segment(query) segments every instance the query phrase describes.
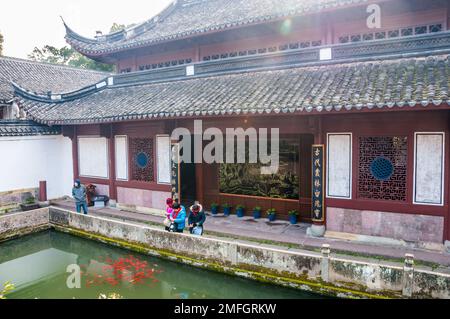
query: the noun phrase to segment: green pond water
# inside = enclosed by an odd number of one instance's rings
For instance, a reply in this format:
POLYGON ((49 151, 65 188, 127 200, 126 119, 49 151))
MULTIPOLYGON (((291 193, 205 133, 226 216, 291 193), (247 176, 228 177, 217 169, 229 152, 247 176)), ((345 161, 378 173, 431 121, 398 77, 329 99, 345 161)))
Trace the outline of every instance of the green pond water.
MULTIPOLYGON (((283 298, 310 299, 324 297, 297 290, 271 285, 209 271, 136 253, 93 241, 54 231, 49 231, 22 237, 15 240, 0 243, 0 285, 7 281, 12 282, 17 288, 6 297, 10 299, 73 299, 97 299, 100 294, 119 293, 123 298, 142 299, 216 299, 238 299, 242 298, 255 299, 279 299, 283 298), (66 284, 71 273, 66 271, 69 265, 78 265, 81 270, 80 279, 80 288, 70 289, 66 284)), ((70 277, 69 283, 76 283, 76 277, 70 277)))

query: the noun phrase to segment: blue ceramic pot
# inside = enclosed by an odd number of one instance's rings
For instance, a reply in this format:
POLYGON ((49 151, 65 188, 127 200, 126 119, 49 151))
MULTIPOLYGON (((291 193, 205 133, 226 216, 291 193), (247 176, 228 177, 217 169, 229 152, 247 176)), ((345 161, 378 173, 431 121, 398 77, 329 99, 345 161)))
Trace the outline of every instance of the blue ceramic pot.
POLYGON ((225 208, 224 207, 223 212, 225 216, 229 216, 231 212, 231 208, 225 208))
POLYGON ((290 223, 294 225, 298 223, 297 222, 298 219, 296 215, 290 215, 289 218, 290 223))
POLYGON ((268 216, 269 221, 272 222, 276 220, 276 215, 274 214, 272 214, 268 216))
POLYGON ((261 217, 261 211, 253 211, 253 215, 254 219, 260 219, 261 217))
POLYGON ((244 217, 244 209, 242 208, 238 208, 236 212, 238 217, 240 218, 244 217))
POLYGON ((211 212, 213 215, 217 215, 218 213, 218 208, 216 207, 212 208, 211 207, 211 212))

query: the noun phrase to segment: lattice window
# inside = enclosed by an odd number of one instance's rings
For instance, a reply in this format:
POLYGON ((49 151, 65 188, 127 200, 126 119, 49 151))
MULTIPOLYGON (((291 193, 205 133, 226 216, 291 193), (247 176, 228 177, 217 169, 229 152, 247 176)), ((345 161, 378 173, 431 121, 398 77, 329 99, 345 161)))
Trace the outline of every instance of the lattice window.
POLYGON ((429 26, 431 34, 432 33, 437 32, 441 32, 442 30, 442 24, 434 24, 429 26))
POLYGON ((402 38, 404 36, 409 36, 413 35, 413 28, 405 28, 401 30, 401 34, 402 38))
POLYGON ((351 38, 351 42, 360 42, 361 40, 361 35, 352 35, 351 38))
POLYGON ((307 48, 311 46, 311 43, 309 42, 301 42, 300 45, 301 48, 307 48))
POLYGON ((343 36, 339 37, 339 43, 348 43, 349 41, 349 36, 343 36))
POLYGON ((132 157, 131 160, 131 178, 136 181, 149 182, 153 181, 153 142, 153 138, 130 138, 130 153, 132 157))
POLYGON ((406 185, 407 175, 407 152, 408 146, 407 141, 407 137, 359 137, 359 165, 358 196, 359 198, 379 200, 396 201, 406 201, 407 197, 407 189, 406 185))
POLYGON ((374 39, 374 34, 372 33, 367 33, 369 34, 364 34, 363 37, 363 41, 370 41, 374 39))
POLYGON ((389 38, 394 38, 399 37, 399 30, 392 30, 388 32, 388 34, 389 38))
POLYGON ((418 34, 425 34, 429 31, 428 30, 427 26, 417 26, 419 27, 415 27, 415 32, 416 36, 418 34))
POLYGON ((385 39, 386 37, 386 32, 377 32, 375 33, 375 37, 377 40, 381 39, 385 39))

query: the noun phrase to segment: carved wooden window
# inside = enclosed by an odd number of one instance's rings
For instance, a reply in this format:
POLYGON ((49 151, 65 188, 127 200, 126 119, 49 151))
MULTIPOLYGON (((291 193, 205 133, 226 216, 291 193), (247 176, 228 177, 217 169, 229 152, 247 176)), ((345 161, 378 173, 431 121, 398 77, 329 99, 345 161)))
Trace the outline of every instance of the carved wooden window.
POLYGON ((149 182, 153 181, 153 166, 153 138, 131 138, 130 141, 131 167, 131 175, 132 179, 136 181, 149 182))
POLYGON ((364 34, 363 37, 363 41, 370 41, 374 39, 374 34, 372 33, 367 33, 369 34, 364 34))
POLYGON ((418 26, 420 27, 416 27, 415 30, 415 34, 425 34, 429 31, 428 30, 427 26, 418 26))
POLYGON ((339 37, 339 43, 348 43, 349 41, 349 36, 343 36, 339 37))
POLYGON ((300 48, 306 48, 310 47, 311 43, 309 42, 301 42, 300 44, 300 48))
POLYGON ((407 201, 407 189, 406 185, 407 179, 407 152, 408 148, 407 137, 399 136, 394 137, 359 137, 359 160, 358 197, 366 199, 394 201, 407 201))
POLYGON ((352 35, 350 40, 352 41, 350 42, 360 42, 361 40, 361 35, 352 35))
POLYGON ((399 36, 399 30, 392 30, 388 32, 389 39, 390 38, 400 37, 399 36))
POLYGON ((413 35, 413 28, 405 28, 401 30, 401 34, 402 38, 404 36, 409 36, 413 35))
POLYGON ((429 26, 431 34, 432 33, 437 32, 441 32, 442 30, 442 24, 434 24, 429 26))
POLYGON ((376 32, 375 35, 375 39, 385 39, 386 37, 386 32, 376 32))

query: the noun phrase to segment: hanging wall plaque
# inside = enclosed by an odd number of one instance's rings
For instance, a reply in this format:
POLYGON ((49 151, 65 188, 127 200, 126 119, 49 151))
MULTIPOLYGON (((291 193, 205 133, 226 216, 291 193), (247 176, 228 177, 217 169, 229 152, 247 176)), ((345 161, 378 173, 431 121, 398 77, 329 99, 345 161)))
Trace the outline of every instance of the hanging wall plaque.
POLYGON ((179 147, 179 143, 172 143, 171 148, 171 179, 172 195, 172 199, 179 202, 180 200, 180 160, 179 147))
POLYGON ((324 145, 313 145, 312 148, 312 222, 324 222, 325 211, 324 202, 324 145))

